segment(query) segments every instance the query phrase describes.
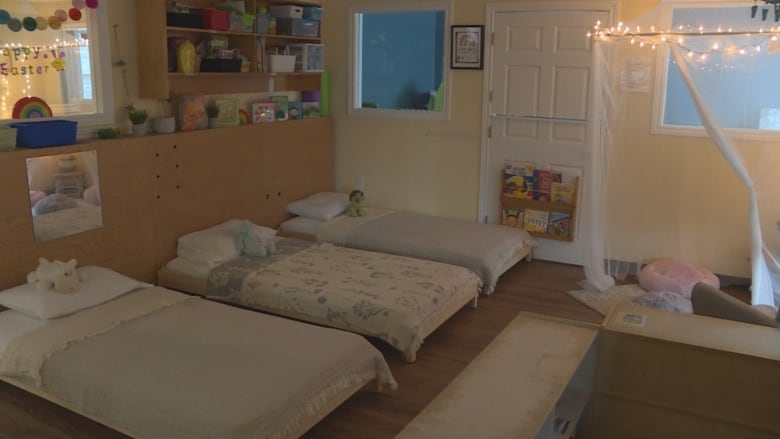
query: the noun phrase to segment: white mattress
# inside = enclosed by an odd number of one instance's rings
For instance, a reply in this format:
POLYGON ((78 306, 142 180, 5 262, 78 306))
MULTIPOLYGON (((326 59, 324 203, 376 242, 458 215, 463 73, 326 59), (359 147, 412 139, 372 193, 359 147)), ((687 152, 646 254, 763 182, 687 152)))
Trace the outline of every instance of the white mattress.
MULTIPOLYGON (((2 360, 2 378, 135 437, 179 437, 270 438, 297 437, 370 380, 397 386, 381 354, 362 337, 218 304, 153 286, 62 318, 38 322, 40 327, 12 337, 0 329, 7 342, 2 360)), ((4 312, 3 323, 14 333, 24 332, 30 321, 4 312)))
POLYGON ((41 326, 46 321, 35 318, 14 310, 7 310, 0 312, 0 359, 8 344, 16 337, 41 326))

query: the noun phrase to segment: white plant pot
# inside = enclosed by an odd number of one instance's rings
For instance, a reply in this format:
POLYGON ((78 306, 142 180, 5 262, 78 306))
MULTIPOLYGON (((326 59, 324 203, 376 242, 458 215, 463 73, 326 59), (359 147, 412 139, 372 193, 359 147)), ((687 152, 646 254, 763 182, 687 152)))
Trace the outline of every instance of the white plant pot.
POLYGON ((176 126, 175 117, 170 116, 166 117, 157 117, 152 119, 152 128, 155 133, 163 134, 170 133, 174 133, 176 126))
POLYGON ((146 122, 139 124, 133 124, 132 127, 132 132, 133 136, 143 136, 147 134, 148 130, 148 124, 149 123, 146 122))

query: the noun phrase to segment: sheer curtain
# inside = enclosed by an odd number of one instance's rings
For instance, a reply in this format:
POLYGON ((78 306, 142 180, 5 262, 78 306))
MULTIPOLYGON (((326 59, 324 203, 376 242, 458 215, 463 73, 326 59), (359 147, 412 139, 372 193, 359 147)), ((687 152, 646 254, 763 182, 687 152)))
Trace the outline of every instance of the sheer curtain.
POLYGON ((629 268, 635 270, 653 258, 679 256, 719 273, 738 277, 744 272, 751 280, 752 304, 775 305, 780 302, 780 94, 775 92, 776 72, 780 70, 780 56, 771 9, 767 22, 751 15, 751 6, 700 9, 686 6, 674 9, 669 3, 653 10, 628 25, 595 30, 596 82, 593 113, 601 125, 593 139, 593 175, 605 176, 592 190, 595 221, 603 213, 602 230, 594 226, 584 268, 591 287, 604 291, 629 268), (642 77, 646 70, 652 72, 654 67, 655 81, 642 77), (662 95, 651 93, 659 88, 668 91, 662 95), (649 92, 641 87, 649 84, 649 92))

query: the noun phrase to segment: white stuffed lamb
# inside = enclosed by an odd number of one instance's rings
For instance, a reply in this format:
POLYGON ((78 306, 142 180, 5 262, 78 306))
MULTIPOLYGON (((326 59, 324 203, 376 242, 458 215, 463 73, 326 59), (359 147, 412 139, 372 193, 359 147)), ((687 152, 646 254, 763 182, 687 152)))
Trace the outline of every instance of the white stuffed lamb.
POLYGON ((56 260, 50 262, 46 258, 40 257, 39 264, 35 271, 31 272, 27 275, 27 282, 35 286, 37 291, 42 292, 52 288, 59 293, 70 293, 76 290, 80 285, 80 281, 76 266, 77 262, 74 258, 66 262, 56 260))

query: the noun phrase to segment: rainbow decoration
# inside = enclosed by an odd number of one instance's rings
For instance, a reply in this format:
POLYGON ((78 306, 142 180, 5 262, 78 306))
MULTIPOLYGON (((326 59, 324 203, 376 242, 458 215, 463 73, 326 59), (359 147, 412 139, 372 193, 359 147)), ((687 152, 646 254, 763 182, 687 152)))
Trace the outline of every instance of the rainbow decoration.
POLYGON ((45 101, 38 97, 25 97, 18 100, 14 105, 12 115, 13 119, 22 119, 37 118, 52 117, 52 113, 51 109, 45 101))
POLYGON ((246 109, 239 109, 239 124, 242 125, 246 125, 250 123, 249 120, 249 115, 246 109))

